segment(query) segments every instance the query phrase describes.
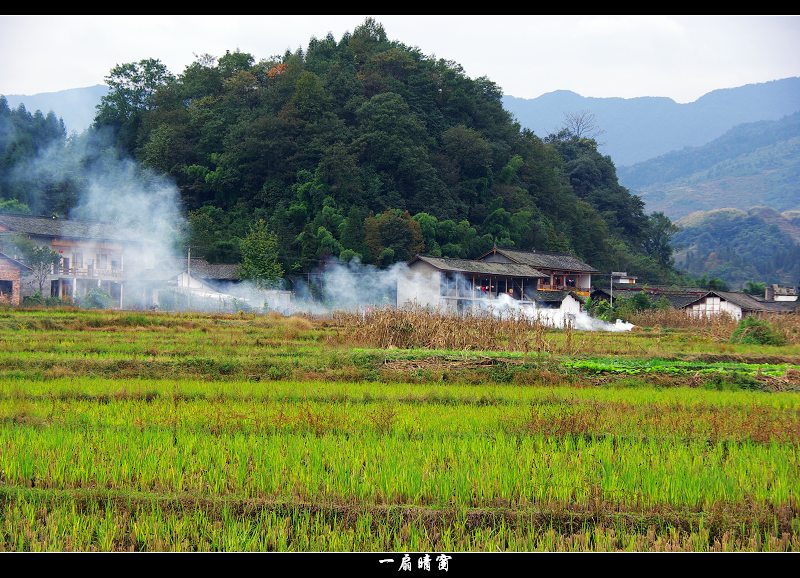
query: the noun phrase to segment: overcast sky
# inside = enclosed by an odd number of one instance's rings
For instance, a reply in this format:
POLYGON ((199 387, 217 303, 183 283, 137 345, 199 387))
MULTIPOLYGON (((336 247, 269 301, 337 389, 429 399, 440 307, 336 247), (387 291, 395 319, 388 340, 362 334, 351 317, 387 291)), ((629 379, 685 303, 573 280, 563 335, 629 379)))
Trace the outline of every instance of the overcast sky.
MULTIPOLYGON (((389 38, 420 48, 423 53, 459 62, 470 77, 489 76, 509 95, 530 98, 558 89, 572 90, 586 96, 604 97, 667 96, 681 102, 689 102, 712 90, 800 75, 800 16, 373 16, 385 26, 389 38)), ((306 46, 311 36, 322 37, 331 31, 337 39, 362 22, 366 16, 0 16, 0 94, 31 94, 99 84, 114 65, 152 57, 160 59, 176 75, 199 54, 208 53, 219 57, 226 49, 250 52, 258 59, 306 46)))

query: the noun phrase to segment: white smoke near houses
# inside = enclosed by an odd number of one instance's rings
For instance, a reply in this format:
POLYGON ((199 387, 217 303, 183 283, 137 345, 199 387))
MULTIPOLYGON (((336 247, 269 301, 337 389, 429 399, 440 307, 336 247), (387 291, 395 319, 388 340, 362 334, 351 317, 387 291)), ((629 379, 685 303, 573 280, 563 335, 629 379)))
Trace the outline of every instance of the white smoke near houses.
POLYGON ((568 312, 561 309, 537 307, 535 303, 529 302, 522 303, 505 294, 499 294, 495 300, 480 300, 480 307, 494 315, 501 317, 508 314, 519 315, 519 314, 548 326, 556 328, 563 328, 569 325, 574 329, 588 331, 608 331, 615 332, 630 331, 635 325, 618 320, 614 324, 592 317, 584 311, 568 312))
MULTIPOLYGON (((347 311, 364 311, 379 307, 394 307, 397 302, 398 283, 410 287, 415 297, 413 303, 435 303, 439 304, 429 308, 434 311, 459 314, 442 302, 438 286, 432 285, 427 275, 411 269, 404 263, 397 263, 386 269, 382 270, 370 265, 365 265, 356 260, 345 264, 333 259, 312 276, 316 279, 317 291, 313 293, 307 284, 300 283, 293 296, 292 306, 285 313, 305 313, 324 315, 338 310, 347 311)), ((631 330, 634 325, 618 320, 615 324, 594 318, 580 308, 579 303, 571 297, 564 298, 572 301, 572 308, 554 308, 542 307, 531 301, 521 301, 502 293, 492 298, 469 299, 469 307, 472 312, 480 312, 498 317, 509 316, 523 316, 531 320, 553 328, 563 328, 568 325, 576 330, 618 332, 631 330)))
MULTIPOLYGON (((211 281, 187 261, 183 240, 188 228, 178 188, 172 180, 130 159, 122 158, 96 134, 89 136, 71 137, 68 146, 53 146, 17 169, 18 178, 35 183, 40 191, 57 190, 66 183, 73 196, 68 218, 81 223, 84 240, 60 251, 68 260, 75 287, 83 287, 83 292, 72 290, 72 296, 85 296, 88 287, 116 288, 111 306, 136 309, 151 308, 174 310, 279 312, 286 314, 302 313, 328 315, 335 311, 364 311, 373 308, 397 306, 399 284, 405 284, 422 303, 441 303, 440 287, 402 262, 383 269, 355 260, 343 262, 333 258, 311 273, 273 290, 263 290, 246 281, 211 281)), ((566 297, 568 307, 518 300, 504 294, 470 300, 470 309, 497 316, 521 315, 555 328, 571 327, 579 330, 628 331, 633 325, 620 322, 609 323, 590 317, 572 297, 566 297)))

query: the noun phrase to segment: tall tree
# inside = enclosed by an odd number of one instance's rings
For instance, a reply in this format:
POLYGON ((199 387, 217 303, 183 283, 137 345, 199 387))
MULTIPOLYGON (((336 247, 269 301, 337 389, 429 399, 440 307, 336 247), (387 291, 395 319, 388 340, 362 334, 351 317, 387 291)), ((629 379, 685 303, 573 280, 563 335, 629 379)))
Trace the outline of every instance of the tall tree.
POLYGON ((105 80, 109 90, 97 107, 95 126, 110 126, 117 130, 117 144, 129 153, 133 153, 142 113, 154 107, 154 97, 157 90, 175 79, 160 60, 150 58, 134 63, 127 63, 115 66, 105 80))
POLYGON ((596 115, 588 110, 581 110, 567 113, 564 114, 564 119, 562 124, 562 128, 578 139, 586 138, 595 140, 605 132, 601 127, 597 119, 596 115))
POLYGON ((240 245, 242 256, 242 261, 240 267, 240 274, 242 278, 252 281, 256 286, 262 289, 274 288, 283 276, 283 269, 278 260, 278 239, 276 234, 269 231, 266 223, 263 219, 259 219, 251 227, 246 237, 242 239, 240 245))
POLYGON ((61 257, 58 253, 46 246, 38 246, 25 236, 16 236, 10 241, 23 256, 23 260, 26 265, 31 268, 31 275, 37 284, 39 296, 43 294, 45 283, 52 271, 53 267, 57 267, 60 263, 61 257))

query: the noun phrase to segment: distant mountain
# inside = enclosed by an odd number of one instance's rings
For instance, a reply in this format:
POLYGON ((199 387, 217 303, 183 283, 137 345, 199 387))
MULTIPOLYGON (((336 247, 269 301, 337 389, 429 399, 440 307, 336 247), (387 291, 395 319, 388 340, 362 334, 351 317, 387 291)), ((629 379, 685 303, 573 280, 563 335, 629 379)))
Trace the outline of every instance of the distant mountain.
POLYGON ((22 102, 28 111, 41 110, 45 115, 52 110, 57 116, 62 118, 68 132, 81 132, 92 123, 96 112, 95 108, 103 96, 107 93, 108 89, 105 85, 96 85, 88 87, 71 89, 55 92, 42 93, 31 95, 5 95, 10 108, 15 108, 22 102))
POLYGON ((680 104, 666 97, 614 98, 590 98, 565 90, 548 93, 534 99, 525 99, 508 96, 502 97, 505 108, 514 114, 522 126, 530 129, 542 137, 558 130, 563 122, 564 114, 587 110, 595 115, 599 125, 605 132, 599 138, 602 153, 609 155, 618 167, 631 165, 683 147, 703 145, 718 137, 736 125, 763 120, 775 120, 800 110, 800 76, 768 82, 712 91, 692 103, 680 104))
POLYGON ((681 229, 673 238, 676 266, 695 276, 719 277, 728 282, 732 288, 738 288, 748 281, 763 281, 769 283, 779 283, 795 286, 800 282, 800 211, 788 211, 781 213, 765 207, 755 207, 746 211, 730 208, 693 213, 677 222, 681 229))
POLYGON ((699 210, 705 211, 725 207, 744 209, 757 205, 765 205, 779 211, 800 209, 800 111, 776 121, 764 121, 739 125, 713 141, 701 147, 688 148, 617 170, 621 183, 646 201, 648 211, 662 211, 672 218, 679 218, 699 210))

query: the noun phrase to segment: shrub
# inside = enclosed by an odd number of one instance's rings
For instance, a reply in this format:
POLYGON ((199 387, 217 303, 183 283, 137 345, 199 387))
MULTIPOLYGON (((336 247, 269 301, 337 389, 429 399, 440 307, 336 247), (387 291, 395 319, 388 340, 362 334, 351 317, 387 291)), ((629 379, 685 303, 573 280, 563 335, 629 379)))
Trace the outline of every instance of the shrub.
POLYGON ((108 293, 98 288, 91 288, 86 295, 82 302, 83 306, 90 309, 106 309, 110 306, 112 298, 108 293))
POLYGON ((22 306, 41 306, 45 305, 45 299, 42 294, 37 292, 35 294, 23 297, 22 302, 22 306))
POLYGON ((41 293, 37 292, 33 295, 25 296, 22 299, 22 305, 26 307, 38 307, 42 306, 49 307, 56 307, 71 303, 71 300, 62 301, 59 297, 44 297, 41 293))
POLYGON ((774 329, 772 325, 765 320, 761 320, 751 316, 747 316, 741 320, 732 334, 730 340, 731 343, 755 344, 766 345, 782 345, 786 344, 786 337, 780 332, 774 329))

